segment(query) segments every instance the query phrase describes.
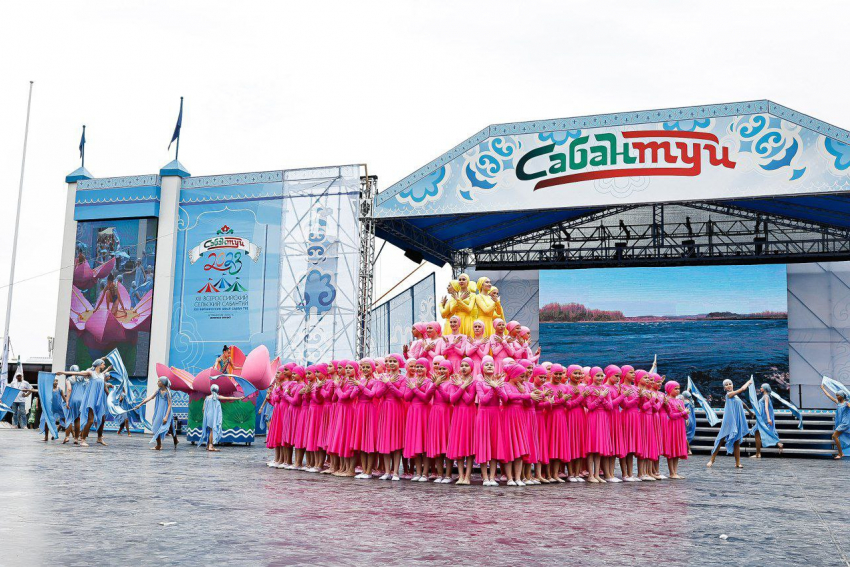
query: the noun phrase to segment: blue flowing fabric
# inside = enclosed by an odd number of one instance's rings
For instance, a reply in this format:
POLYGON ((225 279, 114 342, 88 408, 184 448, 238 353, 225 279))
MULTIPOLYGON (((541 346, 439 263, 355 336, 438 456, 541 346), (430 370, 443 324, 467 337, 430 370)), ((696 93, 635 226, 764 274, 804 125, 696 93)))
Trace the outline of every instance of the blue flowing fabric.
POLYGON ((173 422, 173 411, 169 411, 169 400, 171 397, 171 393, 170 389, 162 390, 158 389, 155 399, 154 413, 151 426, 153 436, 150 441, 151 444, 158 439, 163 439, 168 435, 172 428, 173 422), (163 425, 163 419, 167 422, 163 425))
POLYGON ((839 439, 843 453, 850 451, 850 402, 846 401, 837 405, 835 413, 835 431, 840 432, 839 439))
POLYGON ((71 394, 69 400, 68 408, 66 408, 66 423, 72 423, 81 417, 83 402, 87 395, 87 390, 89 386, 89 381, 88 377, 78 376, 71 376, 66 379, 71 385, 71 394))
POLYGON ((22 390, 15 388, 7 384, 0 398, 0 420, 4 417, 5 413, 13 411, 11 407, 17 396, 22 390))
POLYGON ((843 394, 846 400, 850 401, 850 390, 845 386, 841 383, 825 376, 823 376, 822 381, 822 385, 829 390, 835 395, 839 393, 843 394))
MULTIPOLYGON (((52 411, 55 424, 58 419, 59 424, 64 427, 66 427, 64 410, 65 408, 64 400, 59 389, 55 390, 52 390, 51 401, 52 399, 52 411)), ((39 432, 44 434, 44 428, 46 424, 46 412, 42 410, 39 426, 39 432)))
POLYGON ((94 414, 94 419, 92 428, 97 429, 105 415, 106 407, 106 402, 105 383, 102 375, 93 371, 93 375, 88 382, 84 397, 80 409, 80 413, 81 421, 87 421, 90 409, 94 414))
POLYGON ((56 410, 62 407, 57 405, 55 410, 54 405, 59 394, 58 390, 53 390, 53 386, 56 374, 47 372, 39 372, 38 377, 38 390, 42 408, 40 427, 40 431, 44 431, 45 424, 54 438, 58 438, 58 431, 56 425, 56 410))
POLYGON ((687 440, 689 444, 695 436, 696 430, 696 420, 694 408, 693 404, 689 401, 685 401, 685 408, 689 411, 686 424, 687 440))
POLYGON ((204 446, 208 443, 210 436, 210 430, 212 433, 212 441, 213 445, 217 444, 220 440, 222 435, 222 426, 223 418, 221 404, 216 394, 212 394, 205 399, 203 411, 204 414, 202 427, 201 438, 198 443, 199 447, 204 446))
POLYGON ((710 425, 713 426, 720 422, 720 420, 716 413, 693 382, 690 376, 687 377, 687 391, 691 392, 692 396, 696 399, 697 403, 701 406, 705 413, 710 425))
POLYGON ((736 396, 730 398, 727 393, 723 417, 720 430, 717 435, 712 453, 717 450, 721 442, 725 440, 726 451, 729 455, 733 452, 735 443, 740 441, 749 433, 749 426, 746 419, 742 401, 736 396))
POLYGON ((781 442, 775 427, 775 420, 773 406, 770 396, 765 394, 760 401, 757 396, 754 384, 751 382, 748 388, 748 393, 750 400, 756 419, 756 424, 747 432, 752 435, 757 429, 761 435, 761 443, 763 447, 773 447, 781 442), (768 404, 767 414, 764 407, 766 399, 768 404))
POLYGON ((771 391, 770 396, 775 399, 787 407, 790 411, 792 415, 798 419, 798 429, 803 429, 803 415, 800 409, 796 406, 790 402, 782 398, 777 394, 771 391))

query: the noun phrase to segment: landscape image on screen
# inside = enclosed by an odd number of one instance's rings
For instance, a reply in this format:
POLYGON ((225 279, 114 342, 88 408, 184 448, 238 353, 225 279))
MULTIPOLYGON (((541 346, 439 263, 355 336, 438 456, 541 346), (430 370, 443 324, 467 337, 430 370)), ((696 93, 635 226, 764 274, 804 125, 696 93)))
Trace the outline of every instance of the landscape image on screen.
POLYGON ((88 368, 95 359, 100 358, 117 348, 130 376, 147 376, 156 250, 157 219, 142 219, 78 221, 75 253, 70 318, 70 330, 67 351, 67 365, 77 364, 82 370, 88 368))
POLYGON ((584 365, 630 364, 648 370, 657 354, 659 373, 684 384, 689 375, 712 404, 722 406, 722 381, 728 377, 738 387, 752 375, 757 386, 765 382, 780 392, 788 392, 788 345, 786 269, 784 265, 763 266, 724 266, 657 268, 631 268, 545 271, 540 274, 540 344, 543 350, 543 359, 584 365))

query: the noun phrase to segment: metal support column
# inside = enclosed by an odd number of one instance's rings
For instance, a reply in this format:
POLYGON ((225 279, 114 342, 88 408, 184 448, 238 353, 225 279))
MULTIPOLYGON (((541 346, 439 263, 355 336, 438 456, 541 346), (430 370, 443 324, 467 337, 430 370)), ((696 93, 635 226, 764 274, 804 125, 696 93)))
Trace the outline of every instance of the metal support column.
POLYGON ((371 309, 373 297, 373 287, 375 240, 375 223, 373 215, 373 198, 376 187, 377 177, 368 175, 368 168, 365 168, 365 174, 361 179, 361 188, 359 201, 360 221, 360 261, 358 278, 359 282, 357 331, 356 338, 357 358, 367 357, 370 351, 371 309))

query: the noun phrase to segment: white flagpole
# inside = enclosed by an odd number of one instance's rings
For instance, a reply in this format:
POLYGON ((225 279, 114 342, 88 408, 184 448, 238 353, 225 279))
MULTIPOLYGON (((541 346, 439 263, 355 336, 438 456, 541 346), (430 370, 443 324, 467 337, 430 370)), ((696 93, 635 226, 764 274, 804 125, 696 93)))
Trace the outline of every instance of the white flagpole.
POLYGON ((11 264, 8 289, 5 322, 3 340, 2 368, 0 368, 0 390, 4 389, 8 379, 8 357, 10 345, 10 341, 9 334, 15 269, 15 265, 20 217, 23 186, 30 115, 33 81, 30 81, 24 139, 18 198, 11 259, 11 264))

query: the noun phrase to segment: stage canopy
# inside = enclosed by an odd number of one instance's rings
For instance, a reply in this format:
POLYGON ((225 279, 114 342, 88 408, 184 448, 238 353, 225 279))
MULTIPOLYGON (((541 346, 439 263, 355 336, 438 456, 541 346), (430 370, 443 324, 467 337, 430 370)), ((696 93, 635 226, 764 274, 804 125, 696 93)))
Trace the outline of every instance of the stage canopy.
POLYGON ((440 265, 448 262, 457 268, 517 269, 739 263, 786 263, 850 259, 850 132, 766 100, 491 125, 374 197, 375 234, 410 253, 440 265))

